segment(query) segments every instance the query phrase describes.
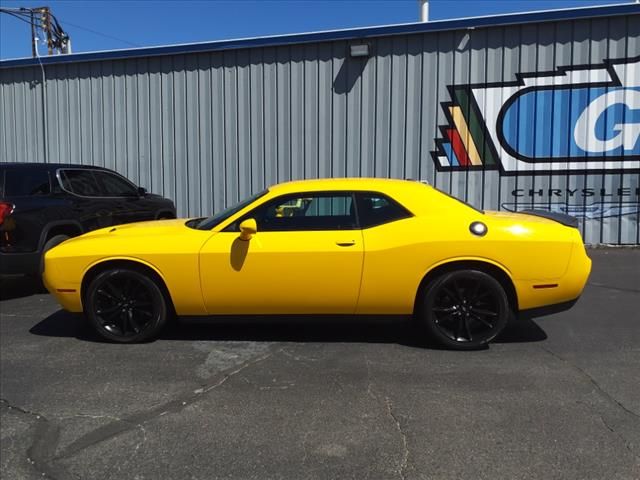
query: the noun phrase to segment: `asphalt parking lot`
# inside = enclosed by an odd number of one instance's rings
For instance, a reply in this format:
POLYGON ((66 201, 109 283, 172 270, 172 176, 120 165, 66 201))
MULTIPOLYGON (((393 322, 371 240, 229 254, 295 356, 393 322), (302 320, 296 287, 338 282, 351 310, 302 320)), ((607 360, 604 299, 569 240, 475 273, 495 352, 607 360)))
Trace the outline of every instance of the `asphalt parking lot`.
POLYGON ((570 311, 513 325, 488 351, 455 352, 436 349, 409 325, 354 324, 310 325, 187 325, 171 327, 158 342, 140 345, 117 345, 100 342, 79 317, 60 311, 51 296, 35 293, 31 284, 21 279, 3 280, 0 304, 1 477, 8 479, 257 479, 638 479, 640 472, 640 249, 591 249, 595 267, 581 301, 570 311))

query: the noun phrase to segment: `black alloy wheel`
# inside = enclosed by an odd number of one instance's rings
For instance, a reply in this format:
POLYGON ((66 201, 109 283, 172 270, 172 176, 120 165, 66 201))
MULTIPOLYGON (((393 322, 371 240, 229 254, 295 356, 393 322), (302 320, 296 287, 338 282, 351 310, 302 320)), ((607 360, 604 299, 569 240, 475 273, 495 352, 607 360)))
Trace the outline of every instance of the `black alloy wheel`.
POLYGON ((503 287, 495 278, 486 273, 475 270, 459 270, 443 274, 427 287, 421 316, 431 334, 443 345, 449 348, 461 350, 472 350, 485 346, 501 332, 506 325, 510 311, 507 297, 503 287))
POLYGON ((86 292, 84 310, 86 315, 97 332, 107 340, 123 343, 133 343, 145 341, 156 338, 167 322, 168 312, 167 303, 162 291, 154 279, 139 270, 127 268, 116 268, 100 272, 91 282, 86 292))

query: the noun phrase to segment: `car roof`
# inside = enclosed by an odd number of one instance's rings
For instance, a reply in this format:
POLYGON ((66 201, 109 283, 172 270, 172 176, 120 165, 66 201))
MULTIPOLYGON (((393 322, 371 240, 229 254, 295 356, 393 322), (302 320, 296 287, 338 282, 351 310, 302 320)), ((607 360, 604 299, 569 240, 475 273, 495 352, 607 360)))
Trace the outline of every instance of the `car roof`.
POLYGON ((403 190, 415 188, 424 188, 425 184, 417 181, 399 179, 377 178, 329 178, 301 180, 286 182, 275 185, 269 188, 269 191, 275 194, 281 194, 303 192, 346 190, 371 191, 388 191, 400 189, 403 190))
POLYGON ((0 162, 0 169, 5 168, 20 168, 29 167, 51 169, 65 168, 84 169, 96 169, 100 170, 111 171, 107 168, 98 166, 67 163, 54 163, 32 162, 0 162))

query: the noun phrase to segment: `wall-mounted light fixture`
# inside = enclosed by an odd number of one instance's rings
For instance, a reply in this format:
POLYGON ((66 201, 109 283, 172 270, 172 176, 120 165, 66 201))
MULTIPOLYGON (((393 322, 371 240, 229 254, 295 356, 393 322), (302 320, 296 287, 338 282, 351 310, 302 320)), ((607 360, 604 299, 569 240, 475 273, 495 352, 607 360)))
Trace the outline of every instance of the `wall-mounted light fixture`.
POLYGON ((350 56, 353 57, 367 57, 370 55, 370 51, 369 44, 364 43, 366 44, 356 44, 350 45, 350 56))

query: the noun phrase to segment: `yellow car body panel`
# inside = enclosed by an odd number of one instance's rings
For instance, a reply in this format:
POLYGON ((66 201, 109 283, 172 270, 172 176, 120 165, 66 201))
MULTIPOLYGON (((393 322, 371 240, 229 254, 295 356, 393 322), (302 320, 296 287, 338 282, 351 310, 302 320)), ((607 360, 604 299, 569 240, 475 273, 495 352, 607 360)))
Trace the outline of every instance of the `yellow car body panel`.
POLYGON ((360 286, 363 257, 362 232, 358 230, 346 231, 276 232, 260 232, 250 241, 241 241, 235 232, 224 232, 213 235, 202 248, 200 255, 201 268, 203 272, 215 272, 210 275, 201 275, 202 289, 208 314, 291 314, 308 312, 320 314, 354 314, 360 286))
POLYGON ((108 261, 126 261, 139 262, 154 270, 166 286, 178 315, 241 314, 409 314, 413 311, 419 286, 427 274, 437 268, 453 262, 475 261, 490 264, 500 269, 514 286, 518 311, 575 300, 580 295, 589 274, 591 265, 578 230, 539 216, 494 212, 479 212, 425 184, 402 180, 364 179, 327 179, 290 182, 274 186, 264 195, 207 231, 186 226, 187 219, 137 223, 103 229, 66 241, 45 254, 44 284, 66 310, 82 312, 81 284, 91 269, 108 261), (331 231, 259 232, 249 241, 239 240, 239 232, 227 229, 255 208, 283 195, 299 192, 381 192, 406 208, 413 216, 365 229, 331 231), (470 232, 470 224, 477 221, 487 225, 487 234, 479 237, 470 232))
POLYGON ((97 230, 66 241, 48 252, 45 257, 45 271, 43 277, 45 285, 53 293, 64 308, 73 312, 82 312, 81 291, 82 278, 94 267, 106 261, 130 261, 140 263, 150 267, 158 274, 167 286, 177 312, 183 315, 202 315, 206 313, 200 289, 198 252, 204 242, 211 236, 211 232, 197 230, 186 227, 183 220, 162 220, 123 225, 97 230))

